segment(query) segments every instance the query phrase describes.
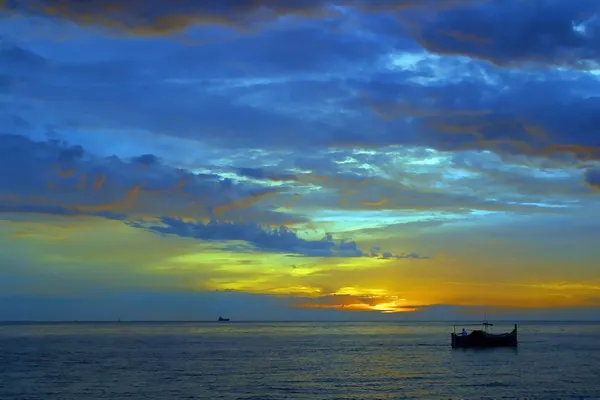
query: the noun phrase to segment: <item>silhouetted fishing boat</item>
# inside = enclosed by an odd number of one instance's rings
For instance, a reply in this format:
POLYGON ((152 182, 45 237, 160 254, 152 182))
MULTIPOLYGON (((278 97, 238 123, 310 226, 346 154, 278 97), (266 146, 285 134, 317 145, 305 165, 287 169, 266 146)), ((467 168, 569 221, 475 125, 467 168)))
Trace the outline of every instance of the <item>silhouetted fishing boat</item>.
MULTIPOLYGON (((454 325, 454 331, 451 335, 451 340, 452 348, 478 348, 501 347, 518 347, 517 328, 517 324, 514 324, 514 329, 510 332, 495 334, 488 332, 488 327, 493 326, 492 324, 485 322, 481 324, 477 324, 477 326, 484 325, 484 329, 473 330, 467 335, 465 329, 460 333, 456 333, 456 325, 454 325)), ((464 326, 474 326, 472 325, 461 325, 464 326)))
POLYGON ((218 321, 219 322, 227 322, 231 320, 228 318, 223 318, 219 316, 218 321))

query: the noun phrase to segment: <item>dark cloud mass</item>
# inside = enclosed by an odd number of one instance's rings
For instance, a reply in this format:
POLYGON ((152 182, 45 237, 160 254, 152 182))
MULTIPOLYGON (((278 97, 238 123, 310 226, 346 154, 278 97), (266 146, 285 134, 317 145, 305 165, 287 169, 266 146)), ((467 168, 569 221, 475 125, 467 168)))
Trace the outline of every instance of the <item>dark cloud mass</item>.
MULTIPOLYGON (((441 54, 456 54, 485 59, 501 66, 511 66, 523 63, 562 65, 585 69, 597 67, 600 38, 600 25, 597 15, 597 3, 593 0, 581 0, 573 3, 557 0, 537 0, 533 1, 507 0, 418 1, 405 0, 370 2, 354 0, 338 1, 314 0, 283 0, 278 2, 235 0, 216 2, 201 2, 186 0, 166 2, 157 0, 121 2, 111 1, 74 1, 25 0, 27 1, 4 1, 4 9, 11 12, 42 14, 68 19, 84 25, 97 25, 126 30, 137 34, 166 34, 176 32, 196 24, 221 24, 235 27, 261 24, 291 15, 341 21, 348 18, 350 14, 339 11, 340 6, 363 13, 367 20, 381 14, 396 14, 413 38, 429 51, 441 54)), ((294 46, 275 46, 275 49, 293 48, 297 51, 306 41, 294 42, 294 46)), ((285 32, 276 39, 292 43, 285 32)), ((321 46, 322 41, 314 41, 310 47, 321 46)), ((389 34, 399 29, 395 26, 389 26, 389 34)), ((330 51, 338 51, 345 47, 330 47, 330 51)), ((285 57, 279 61, 287 62, 285 57)))
POLYGON ((585 177, 587 183, 592 186, 599 190, 600 190, 600 168, 595 168, 587 171, 585 177))
MULTIPOLYGON (((70 216, 83 214, 124 221, 133 227, 146 229, 152 232, 212 241, 240 241, 249 243, 254 250, 295 254, 313 257, 349 257, 368 256, 353 242, 336 242, 329 233, 323 240, 304 240, 286 226, 269 227, 284 223, 299 223, 308 221, 304 216, 272 211, 256 204, 262 199, 279 193, 283 188, 276 190, 256 184, 239 184, 215 174, 197 174, 159 164, 155 155, 145 154, 126 161, 115 156, 103 158, 86 152, 81 146, 72 146, 60 141, 34 142, 20 135, 0 135, 0 169, 13 173, 0 175, 0 212, 9 213, 55 214, 70 216), (160 218, 162 226, 155 226, 138 219, 144 217, 160 218), (210 219, 208 223, 185 222, 177 216, 199 220, 210 219)), ((247 169, 240 170, 253 177, 265 177, 263 170, 247 169)), ((248 251, 249 248, 227 246, 231 250, 248 251)), ((269 179, 288 179, 284 175, 269 179)), ((395 256, 387 253, 386 260, 395 256)))
POLYGON ((304 14, 312 15, 322 12, 327 4, 326 0, 284 0, 276 2, 245 0, 234 0, 197 2, 193 0, 175 0, 166 2, 161 0, 133 0, 128 2, 96 0, 82 2, 74 0, 57 2, 50 0, 32 0, 18 1, 6 0, 4 6, 8 11, 35 14, 44 14, 69 19, 83 25, 103 25, 108 27, 128 30, 142 34, 162 34, 178 31, 196 23, 221 24, 235 26, 251 24, 257 20, 271 20, 283 15, 304 14))
POLYGON ((0 240, 15 244, 0 256, 0 281, 14 293, 34 285, 50 292, 66 288, 107 287, 120 279, 124 288, 233 289, 240 292, 313 297, 300 302, 305 307, 389 311, 422 310, 412 302, 534 304, 543 306, 588 304, 599 284, 585 281, 594 276, 595 247, 591 245, 600 212, 600 9, 597 0, 126 0, 0 0, 0 240), (506 279, 518 281, 497 297, 477 288, 506 279), (469 298, 446 283, 467 280, 469 298), (543 294, 524 294, 539 279, 543 294), (113 249, 113 227, 115 239, 127 241, 122 251, 113 249), (58 282, 71 272, 75 280, 58 282))
MULTIPOLYGON (((273 20, 291 14, 303 16, 302 23, 280 24, 260 32, 244 33, 232 40, 198 46, 173 45, 175 50, 155 53, 152 60, 137 61, 131 55, 99 63, 61 62, 9 42, 1 51, 6 86, 20 97, 6 101, 7 125, 23 134, 32 115, 39 115, 39 100, 43 101, 49 124, 78 128, 143 130, 184 138, 227 149, 259 148, 268 149, 302 149, 361 146, 418 145, 446 151, 471 149, 541 156, 572 154, 583 161, 599 158, 600 142, 596 133, 599 80, 588 74, 552 70, 519 72, 472 60, 469 64, 453 58, 434 59, 408 44, 411 38, 433 53, 465 55, 494 61, 497 66, 516 67, 524 55, 539 63, 572 66, 571 60, 591 60, 596 28, 592 1, 582 1, 571 7, 557 1, 521 2, 484 1, 420 2, 409 1, 372 3, 349 1, 345 10, 325 1, 244 2, 201 3, 189 1, 129 3, 119 6, 109 2, 63 2, 51 8, 45 1, 6 2, 4 7, 15 12, 31 10, 71 19, 86 15, 86 21, 106 24, 113 19, 129 26, 157 26, 167 21, 183 28, 186 24, 223 23, 251 17, 273 20), (421 56, 421 60, 393 68, 390 60, 407 56, 421 56), (333 11, 322 24, 323 9, 333 11), (405 24, 407 14, 418 27, 405 24), (177 15, 187 15, 192 19, 178 20, 177 15), (376 28, 373 21, 387 21, 376 28), (398 18, 384 19, 398 12, 398 18)), ((296 173, 261 172, 258 168, 237 171, 242 175, 257 179, 293 180, 296 173)), ((155 162, 142 155, 138 162, 155 162)))
MULTIPOLYGON (((165 213, 193 218, 203 218, 212 216, 215 209, 241 201, 245 207, 239 208, 231 207, 221 213, 220 218, 250 218, 256 211, 253 206, 253 199, 259 199, 273 190, 257 184, 237 184, 216 174, 194 174, 185 170, 157 164, 155 155, 143 155, 130 161, 121 159, 117 156, 99 157, 87 152, 80 146, 72 146, 57 140, 35 142, 20 135, 0 135, 0 165, 2 170, 12 172, 0 175, 0 193, 4 210, 45 212, 67 214, 89 213, 94 215, 125 214, 150 216, 165 213)), ((263 216, 269 224, 297 219, 292 216, 279 215, 268 211, 263 216)))
POLYGON ((50 15, 71 20, 83 25, 99 25, 126 30, 133 33, 161 35, 179 31, 195 24, 221 24, 239 28, 252 26, 286 16, 327 17, 344 15, 334 7, 353 7, 362 11, 372 12, 389 11, 394 12, 421 6, 432 7, 437 10, 464 4, 475 4, 483 0, 446 0, 442 2, 435 0, 416 1, 412 0, 388 0, 375 2, 362 0, 339 0, 335 1, 319 0, 228 0, 214 1, 174 0, 166 2, 161 0, 132 0, 125 3, 113 0, 90 0, 83 2, 75 0, 69 0, 57 2, 50 0, 27 0, 21 1, 7 0, 3 2, 6 10, 17 13, 50 15))
MULTIPOLYGON (((363 13, 369 18, 379 14, 395 14, 407 25, 408 31, 423 47, 434 53, 466 55, 487 60, 501 66, 510 66, 524 63, 561 65, 587 69, 597 67, 600 41, 600 25, 597 15, 597 3, 593 0, 570 2, 558 0, 462 0, 428 1, 402 0, 373 2, 354 0, 337 1, 315 0, 284 0, 276 2, 262 1, 226 0, 219 2, 199 2, 191 0, 175 0, 168 2, 158 0, 121 2, 113 1, 64 1, 36 0, 4 1, 4 9, 12 12, 42 14, 68 19, 83 25, 99 25, 140 34, 167 34, 179 31, 196 24, 218 24, 234 27, 258 26, 285 16, 298 16, 341 21, 350 15, 339 10, 340 6, 363 13)), ((399 29, 394 26, 390 26, 388 34, 399 29)), ((320 40, 312 45, 321 46, 320 40)), ((287 39, 285 33, 280 39, 287 39)), ((303 42, 296 42, 296 48, 303 42)), ((329 50, 339 51, 340 47, 329 50)))
MULTIPOLYGON (((150 225, 145 228, 163 234, 174 234, 178 236, 195 238, 203 240, 220 241, 246 241, 258 250, 295 254, 310 257, 354 257, 367 256, 358 247, 355 242, 335 242, 330 234, 320 240, 308 240, 300 238, 295 232, 284 226, 274 229, 266 229, 256 224, 242 223, 222 223, 213 220, 205 224, 194 224, 171 218, 162 218, 161 225, 150 225)), ((143 224, 131 223, 135 226, 143 227, 143 224)))
MULTIPOLYGON (((384 46, 366 53, 353 48, 350 41, 338 67, 341 75, 330 77, 319 61, 312 62, 299 69, 286 65, 294 53, 277 57, 269 53, 256 53, 239 59, 256 69, 246 69, 204 47, 178 49, 179 70, 163 57, 143 71, 139 64, 128 65, 116 60, 108 70, 105 62, 99 65, 47 62, 41 73, 19 67, 18 78, 13 69, 4 67, 10 87, 22 96, 5 105, 12 113, 12 125, 19 130, 17 120, 26 121, 39 105, 26 99, 44 99, 46 109, 54 123, 79 127, 93 126, 102 129, 142 129, 195 140, 227 148, 294 148, 298 147, 420 145, 442 150, 479 149, 540 155, 571 153, 582 159, 598 159, 600 144, 594 128, 598 125, 597 102, 593 88, 600 87, 598 80, 591 76, 572 73, 547 72, 544 79, 531 79, 528 73, 518 74, 475 62, 467 67, 454 60, 435 65, 420 62, 417 69, 384 73, 384 46), (451 67, 457 75, 445 81, 441 76, 434 83, 422 84, 421 80, 451 67), (374 72, 366 74, 352 68, 362 64, 372 66, 374 72), (179 83, 168 75, 174 73, 183 74, 179 83), (222 71, 212 77, 204 60, 209 60, 210 71, 222 71), (87 82, 91 79, 98 83, 91 91, 87 82), (303 69, 308 76, 292 77, 303 69), (267 73, 276 72, 279 78, 269 78, 267 73), (69 117, 61 117, 67 109, 69 117)), ((267 49, 278 33, 266 34, 230 43, 230 55, 255 47, 267 49)), ((6 58, 15 55, 26 64, 37 65, 40 56, 20 49, 6 53, 6 58)), ((332 60, 327 48, 311 47, 308 52, 316 60, 332 60)), ((336 34, 334 48, 349 38, 341 34, 336 34)), ((315 32, 319 27, 314 26, 307 32, 315 32)), ((312 40, 323 42, 315 35, 312 40)), ((283 49, 285 42, 277 42, 283 49)))
POLYGON ((559 0, 538 0, 532 1, 510 0, 491 0, 474 7, 460 7, 443 11, 436 15, 432 22, 421 24, 415 28, 419 42, 430 51, 443 54, 458 54, 488 60, 495 64, 506 67, 524 64, 546 64, 571 67, 582 69, 591 69, 600 67, 600 22, 598 18, 598 3, 593 0, 581 0, 573 2, 567 2, 559 0))
POLYGON ((414 253, 399 255, 395 255, 390 252, 380 253, 379 248, 373 249, 369 252, 361 251, 356 242, 342 240, 338 241, 334 240, 333 235, 328 233, 321 240, 311 240, 302 238, 290 228, 283 226, 273 229, 254 223, 243 223, 221 222, 214 220, 207 223, 187 223, 181 220, 167 217, 163 217, 158 225, 140 222, 129 222, 130 225, 162 234, 171 234, 179 236, 212 241, 242 241, 248 243, 251 247, 230 246, 226 248, 241 251, 254 250, 289 254, 307 257, 373 257, 386 260, 393 259, 427 259, 431 257, 414 253))

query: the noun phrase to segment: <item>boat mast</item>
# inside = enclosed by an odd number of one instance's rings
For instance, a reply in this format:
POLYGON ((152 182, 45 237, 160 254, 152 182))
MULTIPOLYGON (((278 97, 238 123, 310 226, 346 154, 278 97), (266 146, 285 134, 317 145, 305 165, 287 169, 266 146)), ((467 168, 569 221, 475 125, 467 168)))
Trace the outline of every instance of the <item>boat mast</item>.
POLYGON ((484 329, 487 334, 488 331, 488 324, 487 315, 487 311, 484 310, 484 329))

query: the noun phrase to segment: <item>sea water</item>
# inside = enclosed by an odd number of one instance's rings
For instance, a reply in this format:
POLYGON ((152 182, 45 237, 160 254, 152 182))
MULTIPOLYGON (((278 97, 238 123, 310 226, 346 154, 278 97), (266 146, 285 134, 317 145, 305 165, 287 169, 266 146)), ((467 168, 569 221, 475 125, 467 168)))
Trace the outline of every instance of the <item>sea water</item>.
MULTIPOLYGON (((556 323, 522 322, 519 326, 519 347, 482 350, 451 349, 450 344, 451 327, 446 323, 366 322, 206 323, 121 323, 0 324, 0 399, 6 400, 187 399, 335 399, 542 398, 547 399, 600 398, 600 323, 556 323)), ((512 330, 512 324, 493 327, 497 332, 512 330)))

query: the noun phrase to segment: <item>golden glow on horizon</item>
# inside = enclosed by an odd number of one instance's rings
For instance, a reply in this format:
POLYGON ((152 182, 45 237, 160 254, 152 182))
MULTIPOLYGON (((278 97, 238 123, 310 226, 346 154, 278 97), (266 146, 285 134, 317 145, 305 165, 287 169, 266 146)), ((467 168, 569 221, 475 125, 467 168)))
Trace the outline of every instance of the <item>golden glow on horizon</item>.
MULTIPOLYGON (((26 263, 38 273, 64 277, 61 290, 68 291, 77 282, 109 287, 119 285, 142 289, 213 291, 230 290, 288 298, 293 307, 320 309, 326 308, 353 311, 373 311, 385 313, 418 311, 420 307, 438 304, 465 306, 485 305, 512 308, 546 308, 596 305, 600 294, 600 279, 592 280, 593 270, 580 270, 580 280, 565 280, 561 264, 550 260, 524 260, 521 264, 505 265, 502 260, 490 261, 483 270, 479 259, 470 260, 444 257, 428 260, 380 260, 369 258, 328 258, 290 257, 284 254, 231 252, 218 249, 219 243, 205 242, 173 236, 162 237, 124 224, 118 221, 89 217, 36 216, 36 221, 29 220, 22 214, 14 214, 14 221, 0 221, 0 239, 9 244, 6 254, 26 263), (547 275, 541 282, 538 270, 543 267, 547 275)), ((0 284, 3 290, 19 290, 0 284)))
POLYGON ((391 313, 414 312, 418 311, 419 309, 415 307, 403 307, 395 302, 388 302, 372 305, 363 303, 343 304, 335 304, 331 305, 327 304, 302 303, 297 305, 298 308, 317 309, 332 309, 346 311, 378 311, 387 314, 391 313))
MULTIPOLYGON (((600 146, 590 138, 590 102, 600 71, 575 66, 579 53, 572 48, 557 54, 550 39, 544 51, 522 57, 486 45, 508 43, 494 33, 465 34, 451 19, 457 11, 485 17, 486 0, 358 2, 235 1, 216 8, 206 1, 154 2, 105 0, 100 2, 30 0, 19 3, 0 0, 0 11, 11 18, 4 33, 14 37, 5 56, 17 61, 2 70, 10 82, 24 80, 38 85, 8 85, 14 100, 0 146, 5 174, 0 191, 0 294, 40 295, 106 293, 110 291, 180 294, 189 293, 212 302, 215 292, 236 293, 237 298, 265 299, 266 308, 279 301, 296 308, 385 313, 409 313, 439 306, 539 309, 597 306, 600 311, 599 234, 594 217, 600 214, 600 146), (298 34, 327 40, 312 50, 304 71, 290 67, 285 52, 253 51, 298 34), (387 46, 360 51, 365 45, 399 39, 387 29, 369 29, 384 14, 413 50, 396 52, 387 46), (228 56, 199 68, 184 66, 192 51, 197 57, 222 51, 234 54, 239 47, 252 56, 235 65, 228 56), (520 81, 568 100, 561 114, 549 109, 544 97, 525 98, 520 81), (45 15, 72 25, 27 23, 45 15), (111 61, 109 56, 126 54, 134 46, 143 56, 111 61), (333 65, 326 53, 333 47, 345 52, 333 65), (363 27, 357 36, 345 23, 348 16, 363 27), (93 49, 109 46, 115 49, 99 59, 93 49), (464 95, 455 90, 469 76, 469 87, 464 95), (394 79, 381 71, 402 72, 402 83, 394 79), (327 21, 339 34, 315 26, 327 21), (399 90, 408 85, 402 96, 389 95, 394 86, 399 90), (83 94, 96 86, 102 97, 83 94), (62 90, 51 80, 60 73, 62 90), (53 36, 61 45, 47 45, 53 36), (84 46, 78 37, 98 46, 84 46), (67 72, 78 64, 76 76, 67 72)), ((585 35, 586 22, 571 28, 585 35)))

